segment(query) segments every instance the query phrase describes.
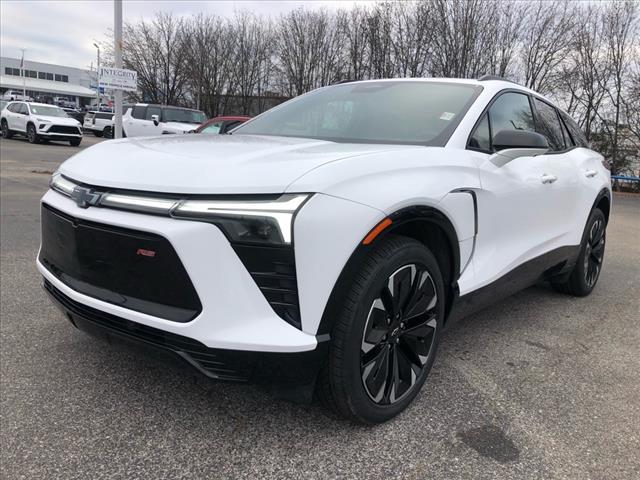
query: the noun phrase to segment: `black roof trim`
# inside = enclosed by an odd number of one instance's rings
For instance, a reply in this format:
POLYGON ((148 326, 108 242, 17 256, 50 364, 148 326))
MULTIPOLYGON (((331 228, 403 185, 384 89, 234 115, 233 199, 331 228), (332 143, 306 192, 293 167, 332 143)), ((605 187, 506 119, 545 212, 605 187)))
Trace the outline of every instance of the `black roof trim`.
POLYGON ((478 81, 484 81, 495 80, 504 81, 516 84, 520 85, 518 83, 512 80, 502 77, 496 75, 492 75, 488 74, 478 78, 478 81))

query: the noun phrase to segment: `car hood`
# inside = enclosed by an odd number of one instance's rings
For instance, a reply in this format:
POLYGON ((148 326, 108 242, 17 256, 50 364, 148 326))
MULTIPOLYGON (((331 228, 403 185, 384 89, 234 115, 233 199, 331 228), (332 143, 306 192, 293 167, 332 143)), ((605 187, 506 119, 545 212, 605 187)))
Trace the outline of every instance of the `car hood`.
POLYGON ((168 193, 215 194, 239 194, 282 193, 296 180, 312 170, 331 162, 386 151, 401 150, 408 147, 396 145, 347 144, 308 139, 244 135, 193 135, 165 135, 161 137, 134 138, 102 142, 77 154, 62 164, 59 171, 71 179, 94 186, 168 193))
POLYGON ((73 118, 50 116, 35 114, 36 119, 46 120, 47 121, 53 123, 57 125, 68 126, 79 126, 79 122, 73 118))

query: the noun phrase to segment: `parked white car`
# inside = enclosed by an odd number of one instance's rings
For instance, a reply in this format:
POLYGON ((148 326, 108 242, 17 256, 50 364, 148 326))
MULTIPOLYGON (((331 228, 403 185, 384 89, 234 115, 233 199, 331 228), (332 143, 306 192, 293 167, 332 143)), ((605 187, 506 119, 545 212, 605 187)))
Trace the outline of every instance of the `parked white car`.
POLYGON ((80 122, 68 116, 64 110, 53 105, 15 101, 8 104, 0 114, 0 124, 3 138, 10 138, 15 134, 25 135, 30 143, 38 143, 51 140, 60 141, 67 141, 73 146, 80 145, 82 137, 82 130, 80 122))
POLYGON ((95 111, 90 111, 85 114, 84 118, 83 129, 86 131, 91 131, 96 137, 109 136, 111 135, 114 113, 95 111))
POLYGON ((155 105, 139 103, 132 105, 125 113, 123 109, 123 135, 127 137, 154 136, 168 134, 183 134, 192 132, 207 119, 206 115, 201 111, 179 107, 155 105))
POLYGON ((8 90, 2 94, 2 99, 11 101, 18 100, 27 101, 31 101, 34 99, 31 97, 23 95, 23 91, 17 90, 8 90))
POLYGON ((76 327, 164 350, 211 379, 272 382, 285 397, 309 400, 315 390, 324 403, 346 418, 365 423, 385 422, 406 408, 421 390, 433 363, 443 328, 479 308, 544 279, 569 295, 586 296, 594 289, 602 269, 611 199, 610 175, 601 155, 591 150, 575 122, 546 98, 529 89, 503 80, 404 79, 354 82, 322 88, 282 104, 234 129, 232 135, 191 135, 105 142, 82 151, 61 165, 42 201, 42 243, 37 264, 46 289, 76 327))

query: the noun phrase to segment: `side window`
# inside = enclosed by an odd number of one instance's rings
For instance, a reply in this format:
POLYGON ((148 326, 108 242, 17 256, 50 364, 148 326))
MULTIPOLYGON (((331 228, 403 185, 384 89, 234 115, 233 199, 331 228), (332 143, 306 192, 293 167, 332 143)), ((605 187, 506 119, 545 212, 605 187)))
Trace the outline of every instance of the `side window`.
POLYGON ((157 115, 160 120, 161 118, 161 108, 157 106, 148 106, 146 110, 145 120, 152 120, 152 115, 157 115))
POLYGON ((216 122, 209 125, 202 130, 201 133, 212 134, 216 134, 220 133, 220 129, 222 125, 222 123, 220 122, 216 122))
POLYGON ((565 149, 565 144, 561 124, 555 108, 548 104, 534 97, 534 104, 538 115, 536 119, 537 132, 547 137, 550 146, 553 151, 561 151, 565 149))
POLYGON ((468 147, 474 149, 485 151, 491 151, 491 139, 488 115, 486 113, 476 127, 469 140, 468 147))
MULTIPOLYGON (((565 141, 566 148, 570 148, 577 145, 573 141, 569 132, 565 124, 565 122, 560 119, 560 122, 564 137, 565 141)), ((558 115, 560 115, 560 113, 558 110, 558 115)))
POLYGON ((20 103, 20 113, 21 113, 25 115, 29 115, 29 110, 26 104, 22 103, 21 105, 20 103))
POLYGON ((491 124, 492 138, 502 130, 522 130, 535 131, 535 125, 529 99, 527 95, 518 93, 505 93, 500 96, 492 105, 489 110, 489 115, 491 124))
POLYGON ((140 119, 145 119, 145 115, 147 107, 145 106, 144 106, 137 105, 133 107, 132 116, 133 118, 140 119))
POLYGON ((14 103, 12 104, 11 104, 7 107, 8 111, 12 112, 13 113, 18 113, 19 108, 19 104, 14 103))
POLYGON ((588 142, 586 138, 581 130, 574 120, 565 113, 561 112, 561 116, 572 138, 575 145, 582 147, 589 148, 588 142))

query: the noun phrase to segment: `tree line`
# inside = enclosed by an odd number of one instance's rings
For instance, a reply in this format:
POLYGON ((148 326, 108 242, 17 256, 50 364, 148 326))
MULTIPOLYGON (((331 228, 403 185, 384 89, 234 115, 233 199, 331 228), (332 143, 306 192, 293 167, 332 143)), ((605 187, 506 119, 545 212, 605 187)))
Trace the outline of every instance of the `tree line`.
POLYGON ((285 99, 338 81, 401 77, 448 77, 477 78, 488 73, 508 78, 550 97, 575 118, 590 141, 612 161, 612 172, 626 172, 640 151, 640 34, 638 2, 622 0, 606 2, 574 2, 567 0, 509 2, 502 0, 421 0, 413 1, 388 1, 336 11, 302 8, 271 18, 240 11, 232 18, 201 14, 185 17, 159 12, 150 20, 141 20, 124 25, 123 61, 125 68, 137 70, 139 91, 132 100, 197 107, 211 116, 222 114, 256 114, 285 99))

